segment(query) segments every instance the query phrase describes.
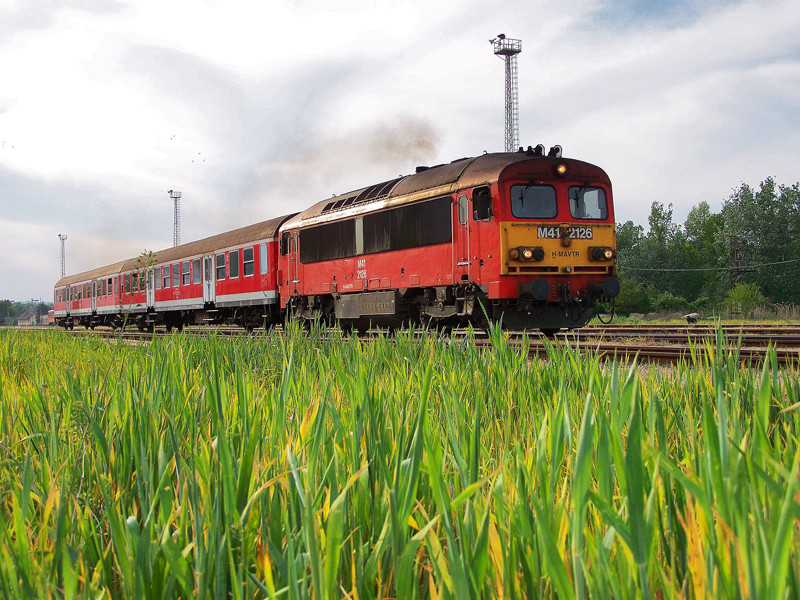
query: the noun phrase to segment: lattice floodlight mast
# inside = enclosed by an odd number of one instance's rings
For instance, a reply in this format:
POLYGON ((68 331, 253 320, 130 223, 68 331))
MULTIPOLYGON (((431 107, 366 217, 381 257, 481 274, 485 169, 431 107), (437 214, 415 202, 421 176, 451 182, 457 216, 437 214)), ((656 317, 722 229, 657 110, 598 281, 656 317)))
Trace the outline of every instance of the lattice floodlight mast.
POLYGON ((180 200, 182 196, 181 191, 169 190, 168 192, 171 198, 174 202, 174 227, 173 246, 177 246, 180 245, 180 200))
POLYGON ((495 54, 503 59, 505 63, 505 152, 515 152, 519 144, 519 119, 518 96, 517 56, 521 51, 521 40, 506 38, 503 33, 491 40, 495 54))
POLYGON ((60 256, 61 276, 62 280, 65 276, 65 242, 67 239, 67 234, 58 234, 60 241, 60 246, 61 252, 60 256))

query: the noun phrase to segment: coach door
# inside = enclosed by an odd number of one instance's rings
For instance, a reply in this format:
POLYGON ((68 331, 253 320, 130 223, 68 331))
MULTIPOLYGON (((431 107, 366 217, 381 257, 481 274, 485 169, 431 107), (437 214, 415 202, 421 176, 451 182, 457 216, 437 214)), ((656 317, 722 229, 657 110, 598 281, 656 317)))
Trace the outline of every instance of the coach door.
POLYGON ((215 302, 215 270, 214 255, 204 257, 203 261, 204 265, 203 272, 203 299, 206 304, 215 302))
POLYGON ((155 297, 154 294, 155 289, 154 282, 154 270, 151 268, 147 270, 146 287, 146 305, 148 309, 154 308, 155 297))
POLYGON ((455 204, 455 212, 453 246, 454 278, 454 283, 466 283, 471 280, 470 267, 471 263, 469 255, 469 202, 468 197, 464 194, 460 194, 458 200, 455 204))

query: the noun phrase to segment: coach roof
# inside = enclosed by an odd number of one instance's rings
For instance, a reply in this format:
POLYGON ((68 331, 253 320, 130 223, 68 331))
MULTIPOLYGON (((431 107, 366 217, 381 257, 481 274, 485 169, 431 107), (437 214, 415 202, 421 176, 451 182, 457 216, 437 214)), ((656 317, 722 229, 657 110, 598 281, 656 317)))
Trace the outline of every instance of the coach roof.
MULTIPOLYGON (((155 264, 160 264, 177 261, 190 257, 208 254, 218 250, 234 247, 260 240, 274 238, 281 224, 296 213, 278 217, 227 232, 177 246, 154 252, 155 264)), ((122 271, 130 271, 142 268, 141 257, 137 257, 126 261, 122 271)))
MULTIPOLYGON (((294 213, 254 224, 192 242, 154 252, 153 256, 158 264, 180 260, 188 257, 212 253, 214 251, 245 244, 259 240, 273 238, 281 224, 296 214, 294 213)), ((63 278, 56 283, 55 288, 90 281, 104 277, 109 277, 124 272, 136 270, 146 267, 141 256, 63 278)))

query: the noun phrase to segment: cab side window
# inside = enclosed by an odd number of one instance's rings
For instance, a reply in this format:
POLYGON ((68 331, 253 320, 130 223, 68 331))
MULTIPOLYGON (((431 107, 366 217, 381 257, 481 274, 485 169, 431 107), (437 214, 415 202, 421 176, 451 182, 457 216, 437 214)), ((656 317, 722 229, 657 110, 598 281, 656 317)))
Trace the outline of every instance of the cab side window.
POLYGON ((489 187, 483 187, 477 188, 473 191, 473 221, 485 221, 490 219, 493 215, 492 204, 492 196, 489 187))

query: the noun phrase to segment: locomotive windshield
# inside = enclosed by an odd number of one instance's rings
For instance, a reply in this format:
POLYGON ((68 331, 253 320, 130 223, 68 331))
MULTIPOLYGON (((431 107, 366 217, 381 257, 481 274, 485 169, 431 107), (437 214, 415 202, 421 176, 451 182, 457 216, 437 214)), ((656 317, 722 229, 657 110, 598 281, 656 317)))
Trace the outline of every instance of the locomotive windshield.
POLYGON ((511 188, 511 207, 513 216, 517 218, 532 219, 549 218, 555 218, 557 214, 556 192, 553 187, 541 185, 513 185, 511 188))
POLYGON ((583 187, 574 186, 569 188, 569 199, 570 213, 573 218, 580 219, 606 220, 608 217, 608 209, 605 192, 602 188, 581 186, 583 187))

